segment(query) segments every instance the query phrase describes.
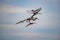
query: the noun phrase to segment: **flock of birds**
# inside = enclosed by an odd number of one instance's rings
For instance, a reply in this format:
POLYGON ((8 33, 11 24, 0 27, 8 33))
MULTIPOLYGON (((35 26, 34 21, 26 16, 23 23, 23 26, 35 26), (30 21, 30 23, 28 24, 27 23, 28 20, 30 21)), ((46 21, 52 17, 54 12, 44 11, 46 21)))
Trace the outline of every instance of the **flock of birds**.
POLYGON ((24 20, 17 22, 16 24, 22 23, 26 21, 27 22, 29 22, 29 24, 25 26, 28 27, 29 25, 36 24, 30 21, 32 20, 33 21, 35 21, 36 19, 40 20, 39 19, 35 17, 34 19, 34 17, 35 15, 40 14, 42 14, 38 12, 41 11, 41 8, 39 8, 35 10, 31 10, 31 11, 33 15, 30 17, 24 20))

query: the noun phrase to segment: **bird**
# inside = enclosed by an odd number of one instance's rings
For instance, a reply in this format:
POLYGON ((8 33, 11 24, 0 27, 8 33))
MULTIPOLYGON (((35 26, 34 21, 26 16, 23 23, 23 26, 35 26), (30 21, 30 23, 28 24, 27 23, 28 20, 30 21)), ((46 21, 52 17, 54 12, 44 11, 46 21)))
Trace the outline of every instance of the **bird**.
POLYGON ((25 21, 29 23, 29 24, 26 25, 27 28, 30 24, 31 25, 36 23, 31 22, 31 20, 34 21, 37 19, 40 20, 36 17, 34 18, 35 15, 40 14, 42 14, 38 12, 41 11, 41 8, 39 8, 35 10, 31 10, 32 12, 32 16, 30 16, 30 17, 23 20, 16 23, 17 24, 25 22, 25 21))

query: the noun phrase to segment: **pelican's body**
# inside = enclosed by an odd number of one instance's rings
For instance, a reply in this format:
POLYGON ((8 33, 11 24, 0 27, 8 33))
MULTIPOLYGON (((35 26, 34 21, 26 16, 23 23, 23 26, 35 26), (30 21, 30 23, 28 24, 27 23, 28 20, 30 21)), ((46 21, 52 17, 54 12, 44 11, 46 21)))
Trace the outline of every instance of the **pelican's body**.
POLYGON ((31 9, 33 16, 38 14, 42 14, 38 12, 41 11, 41 8, 40 8, 36 10, 32 10, 31 9))

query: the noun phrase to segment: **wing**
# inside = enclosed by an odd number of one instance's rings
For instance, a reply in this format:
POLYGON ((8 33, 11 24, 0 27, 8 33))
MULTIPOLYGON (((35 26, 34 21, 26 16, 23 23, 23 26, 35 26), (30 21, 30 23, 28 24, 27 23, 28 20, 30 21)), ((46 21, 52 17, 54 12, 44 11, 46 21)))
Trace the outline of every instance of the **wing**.
POLYGON ((35 13, 39 12, 41 9, 40 7, 39 9, 27 11, 27 12, 32 14, 35 13))
POLYGON ((40 8, 36 10, 35 9, 35 13, 40 11, 42 9, 40 8))
POLYGON ((29 24, 25 26, 27 27, 32 24, 29 23, 29 24))
POLYGON ((34 18, 33 21, 35 21, 36 19, 40 20, 38 18, 34 18))
POLYGON ((16 24, 23 23, 25 20, 21 21, 16 23, 16 24))
POLYGON ((28 23, 30 24, 26 25, 27 28, 29 26, 36 23, 28 23))

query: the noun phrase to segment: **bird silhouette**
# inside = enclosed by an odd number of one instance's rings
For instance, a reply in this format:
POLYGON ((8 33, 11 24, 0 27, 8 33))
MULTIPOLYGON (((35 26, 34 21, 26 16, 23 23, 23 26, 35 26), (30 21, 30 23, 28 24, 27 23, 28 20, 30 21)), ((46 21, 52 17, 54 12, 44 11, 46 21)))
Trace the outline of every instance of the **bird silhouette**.
POLYGON ((30 21, 32 20, 33 21, 35 21, 36 19, 40 20, 38 18, 34 18, 35 15, 40 14, 42 14, 38 12, 41 11, 41 8, 38 9, 34 10, 31 10, 33 15, 31 17, 27 18, 24 20, 17 22, 16 24, 22 23, 26 21, 27 22, 29 22, 29 24, 25 26, 28 27, 29 25, 36 24, 30 21))

